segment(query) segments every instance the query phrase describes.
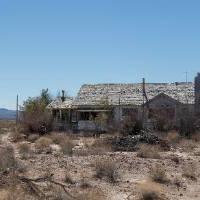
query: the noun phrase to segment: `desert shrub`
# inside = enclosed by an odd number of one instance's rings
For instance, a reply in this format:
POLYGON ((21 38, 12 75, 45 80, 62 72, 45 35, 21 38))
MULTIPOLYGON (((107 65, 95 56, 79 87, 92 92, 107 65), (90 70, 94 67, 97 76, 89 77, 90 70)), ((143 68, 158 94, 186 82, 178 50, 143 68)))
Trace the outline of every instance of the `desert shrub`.
POLYGON ((30 134, 27 139, 29 142, 33 143, 37 140, 39 139, 39 135, 37 134, 30 134))
POLYGON ((23 140, 24 139, 24 135, 21 133, 17 131, 12 132, 10 135, 10 139, 11 137, 12 142, 18 142, 23 140))
POLYGON ((196 142, 200 142, 200 132, 197 132, 191 136, 191 139, 196 142))
POLYGON ((21 143, 21 145, 20 143, 18 147, 19 153, 20 154, 22 159, 27 159, 31 154, 31 149, 29 144, 25 143, 21 143))
POLYGON ((181 139, 178 144, 178 147, 182 149, 183 151, 188 152, 193 152, 193 151, 197 146, 196 142, 192 140, 186 139, 181 139))
POLYGON ((50 145, 52 144, 52 140, 50 138, 44 137, 39 138, 36 142, 35 145, 36 150, 40 153, 41 152, 47 152, 51 151, 51 149, 50 145))
POLYGON ((68 172, 65 173, 64 182, 70 184, 74 184, 74 182, 71 176, 68 172))
POLYGON ((183 172, 183 176, 192 180, 197 180, 197 166, 193 163, 189 164, 188 163, 185 167, 184 165, 183 172))
POLYGON ((77 200, 105 200, 106 198, 106 197, 102 190, 101 190, 97 188, 95 188, 88 190, 88 191, 81 194, 77 197, 77 200))
POLYGON ((68 138, 65 138, 60 144, 61 148, 61 152, 62 151, 64 155, 70 155, 70 157, 73 153, 73 149, 74 145, 72 141, 68 138))
POLYGON ((153 167, 152 168, 150 171, 150 176, 152 179, 154 181, 158 183, 164 183, 168 182, 168 181, 165 169, 164 170, 163 166, 156 164, 158 165, 156 165, 153 167))
POLYGON ((180 134, 179 136, 178 132, 174 131, 169 131, 171 132, 168 132, 166 140, 167 139, 171 144, 175 144, 178 143, 180 139, 180 134))
POLYGON ((181 163, 180 162, 180 160, 178 156, 174 155, 173 154, 170 158, 171 160, 177 164, 181 163))
POLYGON ((139 189, 141 194, 141 200, 161 200, 164 199, 163 200, 166 198, 163 198, 161 193, 162 193, 162 189, 161 186, 156 183, 152 182, 146 182, 144 183, 139 185, 139 189))
POLYGON ((112 182, 113 183, 117 181, 118 175, 117 168, 116 164, 112 161, 108 160, 100 160, 96 162, 95 165, 96 177, 101 179, 102 178, 104 177, 108 179, 108 181, 112 182))
POLYGON ((50 112, 46 109, 46 106, 51 102, 51 98, 49 92, 48 94, 48 89, 46 90, 42 90, 40 97, 30 98, 24 102, 23 108, 22 123, 27 130, 32 133, 36 132, 37 133, 44 134, 52 130, 53 122, 52 116, 50 112))
POLYGON ((173 181, 173 184, 178 187, 178 188, 183 187, 183 183, 180 177, 176 176, 173 181))
POLYGON ((0 172, 5 171, 9 169, 15 169, 17 166, 17 162, 15 158, 14 152, 14 148, 13 150, 12 146, 6 146, 4 147, 0 147, 0 172))
POLYGON ((132 115, 125 117, 125 118, 122 123, 121 127, 121 131, 123 135, 136 135, 140 133, 143 128, 142 120, 138 119, 133 115, 132 115))
POLYGON ((56 144, 61 144, 63 141, 64 140, 68 137, 67 136, 61 133, 52 133, 51 136, 52 141, 56 144))
POLYGON ((80 188, 84 189, 91 188, 92 187, 88 181, 89 180, 85 180, 87 179, 83 177, 80 182, 80 188))
POLYGON ((142 146, 141 144, 137 153, 137 156, 143 158, 149 158, 156 159, 160 159, 159 148, 156 146, 146 144, 142 144, 142 146))
POLYGON ((178 124, 178 128, 180 135, 188 138, 191 138, 192 134, 194 134, 196 130, 197 126, 196 128, 196 122, 197 120, 194 113, 189 110, 189 108, 185 107, 187 108, 185 108, 178 112, 181 112, 179 113, 180 117, 178 124))

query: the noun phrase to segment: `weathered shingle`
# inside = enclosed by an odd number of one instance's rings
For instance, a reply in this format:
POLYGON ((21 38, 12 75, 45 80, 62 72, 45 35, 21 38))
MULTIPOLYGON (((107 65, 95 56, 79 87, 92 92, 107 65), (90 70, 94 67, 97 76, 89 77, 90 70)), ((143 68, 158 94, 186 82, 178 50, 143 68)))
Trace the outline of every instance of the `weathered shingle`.
MULTIPOLYGON (((103 84, 87 85, 83 85, 80 90, 77 96, 73 102, 73 106, 91 106, 100 105, 103 100, 108 99, 109 105, 119 105, 119 101, 121 105, 141 105, 143 102, 143 98, 142 83, 137 83, 135 84, 103 84)), ((163 93, 177 100, 182 103, 186 103, 193 104, 194 102, 194 83, 147 83, 145 84, 147 96, 149 100, 161 93, 163 93)))
POLYGON ((47 109, 64 109, 71 108, 73 100, 74 99, 69 98, 66 98, 65 101, 61 101, 63 100, 59 97, 60 98, 57 98, 53 101, 47 106, 47 109))

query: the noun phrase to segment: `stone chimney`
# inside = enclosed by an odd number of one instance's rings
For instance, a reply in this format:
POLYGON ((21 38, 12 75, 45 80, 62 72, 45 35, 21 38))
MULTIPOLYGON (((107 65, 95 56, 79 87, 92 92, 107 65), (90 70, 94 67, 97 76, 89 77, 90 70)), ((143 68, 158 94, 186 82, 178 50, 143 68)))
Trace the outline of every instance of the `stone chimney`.
POLYGON ((199 72, 195 78, 195 109, 198 114, 200 114, 200 74, 199 72))

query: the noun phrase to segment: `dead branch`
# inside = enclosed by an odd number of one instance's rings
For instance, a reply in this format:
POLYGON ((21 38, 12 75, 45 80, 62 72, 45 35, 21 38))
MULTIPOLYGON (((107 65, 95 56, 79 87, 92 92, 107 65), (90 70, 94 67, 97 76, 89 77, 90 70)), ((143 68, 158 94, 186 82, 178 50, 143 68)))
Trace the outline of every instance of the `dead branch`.
POLYGON ((65 184, 52 180, 53 174, 49 175, 51 176, 46 176, 33 179, 34 178, 30 178, 18 176, 19 180, 27 184, 31 189, 34 193, 36 195, 40 198, 46 199, 46 195, 37 187, 35 183, 44 182, 48 182, 61 187, 69 198, 72 200, 76 200, 78 199, 69 193, 71 192, 68 192, 66 188, 67 186, 65 184))

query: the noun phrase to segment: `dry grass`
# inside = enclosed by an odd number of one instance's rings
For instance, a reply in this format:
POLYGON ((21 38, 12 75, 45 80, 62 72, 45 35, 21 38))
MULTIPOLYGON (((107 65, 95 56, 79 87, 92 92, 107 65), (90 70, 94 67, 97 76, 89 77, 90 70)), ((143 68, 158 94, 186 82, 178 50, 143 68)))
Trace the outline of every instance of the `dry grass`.
POLYGON ((16 130, 14 131, 10 134, 11 141, 14 142, 19 142, 23 140, 24 140, 24 134, 21 133, 16 130))
POLYGON ((177 144, 179 148, 180 148, 185 152, 193 152, 196 147, 197 147, 197 143, 193 140, 185 139, 181 139, 178 144, 177 144))
POLYGON ((147 181, 149 182, 140 183, 138 187, 141 195, 141 200, 162 200, 162 199, 164 200, 164 197, 162 195, 162 187, 158 184, 153 182, 147 181))
POLYGON ((19 154, 20 154, 22 159, 26 159, 29 158, 32 152, 29 144, 25 143, 22 143, 18 145, 19 154))
POLYGON ((49 146, 53 143, 51 139, 46 137, 42 137, 40 138, 36 141, 35 146, 36 149, 39 153, 44 152, 51 152, 51 147, 49 146))
POLYGON ((16 125, 16 124, 15 120, 0 120, 0 128, 4 128, 11 129, 15 127, 16 125))
POLYGON ((84 149, 78 149, 80 150, 76 151, 76 155, 81 156, 99 155, 103 155, 107 153, 107 152, 111 152, 113 151, 111 145, 106 142, 105 140, 101 139, 97 138, 99 139, 94 139, 93 141, 89 141, 86 139, 83 141, 84 145, 84 149))
POLYGON ((3 147, 1 145, 0 150, 0 172, 10 170, 8 169, 13 169, 17 167, 17 163, 15 157, 13 148, 11 146, 7 146, 3 147))
POLYGON ((179 139, 180 141, 180 134, 179 136, 178 132, 174 131, 172 131, 167 134, 167 138, 166 138, 171 144, 175 144, 178 143, 179 139))
POLYGON ((159 159, 161 158, 159 152, 159 147, 151 145, 143 144, 142 145, 141 144, 137 153, 137 156, 143 158, 159 159))
POLYGON ((60 143, 61 151, 62 151, 64 155, 69 155, 70 157, 73 153, 73 149, 74 145, 72 141, 73 140, 68 139, 70 138, 66 138, 60 143))
POLYGON ((38 140, 40 136, 37 134, 30 134, 27 139, 29 142, 33 143, 37 140, 38 140))
POLYGON ((181 177, 176 176, 173 181, 173 184, 178 187, 178 188, 183 187, 183 183, 181 177))
POLYGON ((57 144, 61 144, 63 140, 64 140, 68 137, 67 136, 61 133, 52 133, 50 136, 53 142, 53 143, 57 144))
POLYGON ((200 142, 200 132, 196 132, 196 133, 192 135, 192 140, 198 143, 200 142))
POLYGON ((92 188, 94 189, 91 189, 82 194, 77 197, 78 200, 105 200, 107 199, 105 195, 102 190, 101 190, 97 188, 92 188))
POLYGON ((96 177, 102 179, 100 178, 106 177, 109 182, 114 183, 116 182, 119 175, 117 171, 117 167, 115 163, 113 161, 107 160, 98 160, 95 164, 96 177))
POLYGON ((70 184, 74 184, 74 182, 72 178, 70 173, 67 172, 65 173, 64 182, 70 184))
POLYGON ((192 163, 187 165, 183 168, 183 176, 190 179, 195 181, 196 179, 197 181, 197 168, 196 164, 192 163))
POLYGON ((159 183, 165 183, 169 182, 168 177, 167 179, 166 171, 162 165, 158 165, 158 164, 153 167, 152 168, 150 171, 150 176, 152 180, 153 181, 159 183))

